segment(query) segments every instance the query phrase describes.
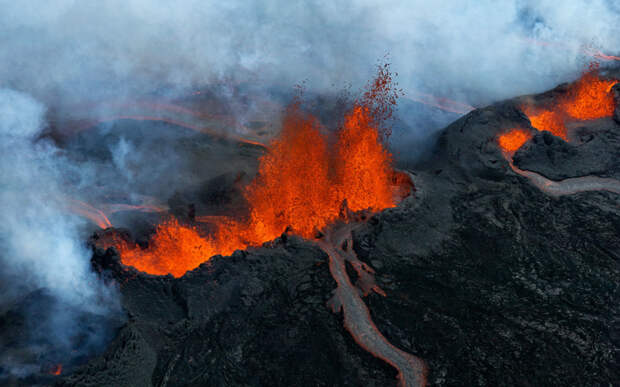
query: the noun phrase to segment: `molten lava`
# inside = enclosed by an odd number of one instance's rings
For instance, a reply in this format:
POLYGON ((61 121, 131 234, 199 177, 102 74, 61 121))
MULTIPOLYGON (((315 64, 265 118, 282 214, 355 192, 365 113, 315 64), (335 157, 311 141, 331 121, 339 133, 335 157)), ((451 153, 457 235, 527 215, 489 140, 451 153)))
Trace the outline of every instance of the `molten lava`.
POLYGON ((545 109, 540 109, 529 106, 523 106, 523 111, 529 118, 533 127, 540 131, 548 131, 557 136, 568 140, 565 122, 596 119, 611 116, 614 111, 614 101, 611 89, 618 81, 600 79, 595 67, 582 76, 579 80, 569 87, 566 95, 557 99, 553 105, 545 109))
POLYGON ((349 208, 354 211, 369 209, 375 211, 394 206, 394 198, 389 183, 394 172, 391 166, 392 158, 381 142, 379 129, 375 126, 367 108, 363 106, 355 106, 353 110, 345 117, 344 126, 339 132, 336 150, 335 172, 336 176, 337 202, 339 203, 346 199, 349 208))
POLYGON ((169 219, 158 225, 154 235, 151 239, 148 248, 144 249, 136 245, 131 244, 125 241, 116 241, 115 245, 122 257, 122 262, 126 265, 133 266, 143 271, 154 274, 171 274, 178 277, 182 275, 190 268, 196 267, 205 260, 205 256, 209 257, 217 253, 216 246, 208 240, 200 236, 194 228, 182 225, 175 219, 169 219))
POLYGON ((528 141, 533 137, 531 133, 526 130, 522 129, 513 129, 499 136, 498 141, 501 148, 504 152, 511 153, 517 151, 522 145, 528 141))
POLYGON ((592 71, 583 75, 571 88, 562 108, 570 117, 576 120, 588 120, 611 116, 614 111, 614 100, 610 89, 618 82, 615 80, 604 80, 598 77, 597 73, 592 71))
POLYGON ((114 242, 123 263, 151 274, 180 276, 217 254, 228 255, 236 250, 258 245, 278 237, 287 229, 305 238, 313 238, 318 231, 334 221, 344 205, 354 211, 368 209, 376 211, 395 206, 397 200, 393 183, 402 181, 391 167, 392 158, 382 142, 390 134, 384 123, 391 115, 398 95, 392 89, 391 75, 386 67, 381 67, 377 78, 371 84, 361 100, 355 102, 353 108, 345 115, 342 127, 335 134, 336 138, 330 141, 329 135, 314 117, 302 111, 299 102, 293 103, 285 112, 281 133, 268 147, 267 152, 260 158, 258 175, 246 188, 244 194, 249 205, 247 218, 237 220, 226 217, 213 217, 214 232, 204 237, 194 228, 171 219, 159 225, 147 248, 124 242, 114 242))
POLYGON ((51 375, 57 376, 61 375, 62 371, 62 364, 55 364, 57 365, 53 365, 48 372, 51 375))
POLYGON ((301 111, 298 104, 294 104, 285 115, 280 136, 270 145, 268 153, 261 158, 258 175, 246 190, 246 198, 251 206, 250 234, 252 239, 266 241, 280 235, 288 225, 298 234, 305 237, 312 237, 314 230, 322 228, 338 215, 338 203, 333 195, 329 172, 329 161, 330 155, 326 136, 320 132, 320 127, 316 119, 301 111))

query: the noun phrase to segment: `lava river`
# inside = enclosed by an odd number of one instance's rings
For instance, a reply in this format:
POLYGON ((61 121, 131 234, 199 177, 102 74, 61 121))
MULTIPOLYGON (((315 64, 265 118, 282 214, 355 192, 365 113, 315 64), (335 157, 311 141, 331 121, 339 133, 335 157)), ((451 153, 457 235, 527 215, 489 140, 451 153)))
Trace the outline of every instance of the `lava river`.
POLYGON ((374 282, 371 268, 359 261, 353 250, 352 228, 356 227, 354 223, 333 225, 325 236, 316 242, 329 257, 329 266, 332 277, 336 280, 338 286, 328 304, 334 313, 343 312, 345 327, 359 345, 374 356, 393 366, 398 372, 399 386, 422 386, 426 385, 427 366, 423 360, 397 348, 388 341, 379 331, 372 320, 369 311, 361 297, 360 292, 365 295, 371 290, 381 295, 386 295, 374 282), (345 262, 349 262, 355 269, 359 277, 358 284, 359 288, 353 285, 346 271, 345 262))

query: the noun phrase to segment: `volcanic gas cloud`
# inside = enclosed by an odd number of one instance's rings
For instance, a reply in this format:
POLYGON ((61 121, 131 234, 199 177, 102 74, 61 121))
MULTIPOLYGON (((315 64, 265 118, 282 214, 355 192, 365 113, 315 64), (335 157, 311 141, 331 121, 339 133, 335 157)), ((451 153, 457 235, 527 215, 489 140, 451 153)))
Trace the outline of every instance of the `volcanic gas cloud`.
POLYGON ((123 263, 150 274, 180 276, 217 254, 229 255, 236 250, 258 245, 277 237, 287 230, 306 238, 313 238, 318 231, 335 220, 343 207, 356 211, 369 209, 375 211, 395 206, 398 196, 398 173, 392 169, 392 157, 385 147, 385 141, 390 133, 385 121, 390 117, 398 95, 394 88, 388 65, 379 68, 378 75, 343 118, 341 128, 331 132, 322 127, 317 119, 302 109, 299 101, 293 102, 285 111, 281 134, 270 143, 265 154, 260 158, 258 175, 244 190, 244 196, 249 204, 247 214, 241 218, 214 217, 214 230, 208 235, 202 235, 198 229, 172 218, 159 224, 146 249, 127 241, 115 241, 114 245, 119 251, 123 263))

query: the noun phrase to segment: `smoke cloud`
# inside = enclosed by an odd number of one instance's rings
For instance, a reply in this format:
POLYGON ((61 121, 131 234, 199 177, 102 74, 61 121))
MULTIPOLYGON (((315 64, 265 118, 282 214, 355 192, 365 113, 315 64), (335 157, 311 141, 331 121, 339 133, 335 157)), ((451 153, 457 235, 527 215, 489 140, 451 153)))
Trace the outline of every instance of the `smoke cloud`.
MULTIPOLYGON (((347 85, 356 90, 372 77, 377 60, 384 60, 386 52, 406 96, 401 100, 402 124, 395 129, 395 143, 408 144, 399 152, 406 153, 410 144, 425 144, 433 132, 458 117, 459 113, 419 107, 419 92, 453 100, 478 107, 516 95, 539 92, 576 78, 597 51, 618 56, 620 49, 620 8, 614 0, 571 0, 560 3, 552 0, 457 1, 443 2, 388 0, 383 1, 353 0, 336 2, 320 0, 299 3, 282 0, 272 0, 254 3, 240 1, 210 2, 191 0, 156 2, 145 0, 109 0, 94 2, 59 0, 31 7, 9 0, 0 0, 0 84, 30 93, 54 110, 83 115, 105 115, 100 110, 85 108, 85 103, 107 100, 131 100, 143 95, 186 95, 203 86, 220 83, 252 85, 257 90, 290 90, 294 85, 304 81, 308 91, 323 94, 335 93, 347 85)), ((253 106, 234 112, 243 117, 253 106)), ((234 110, 235 100, 229 101, 234 110)))
MULTIPOLYGON (((22 346, 41 347, 32 351, 45 358, 44 352, 83 354, 98 344, 108 333, 106 323, 109 317, 120 310, 117 292, 100 281, 90 268, 90 254, 79 231, 83 221, 67 215, 62 189, 63 171, 67 170, 57 148, 45 141, 34 141, 44 125, 44 106, 26 94, 6 89, 0 89, 0 174, 2 178, 0 186, 0 310, 13 306, 17 300, 20 310, 15 313, 23 316, 28 332, 24 337, 17 333, 11 338, 22 346)), ((32 353, 24 357, 19 352, 13 353, 10 345, 3 345, 0 355, 0 377, 7 373, 20 375, 39 370, 41 359, 31 359, 32 353)))
POLYGON ((552 0, 475 1, 462 0, 447 2, 408 1, 315 1, 299 3, 277 0, 250 4, 238 1, 212 2, 189 0, 167 3, 138 0, 109 0, 92 3, 69 0, 58 0, 32 7, 8 0, 2 0, 0 18, 0 61, 0 81, 11 87, 38 93, 48 98, 92 98, 146 92, 166 86, 183 89, 224 79, 259 82, 287 87, 306 79, 310 88, 327 91, 350 81, 354 86, 363 84, 373 72, 376 61, 388 52, 403 89, 429 92, 476 105, 522 93, 537 92, 575 76, 589 59, 583 48, 589 47, 613 54, 620 48, 619 6, 612 0, 571 0, 560 4, 552 0))

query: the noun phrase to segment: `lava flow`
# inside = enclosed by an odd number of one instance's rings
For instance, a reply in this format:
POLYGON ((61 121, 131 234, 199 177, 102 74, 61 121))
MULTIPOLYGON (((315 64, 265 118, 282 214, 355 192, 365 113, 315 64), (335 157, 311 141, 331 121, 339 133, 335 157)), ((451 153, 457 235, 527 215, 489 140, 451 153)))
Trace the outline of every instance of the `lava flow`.
POLYGON ((398 372, 399 385, 404 386, 422 386, 426 384, 427 367, 421 359, 397 348, 383 336, 375 325, 361 296, 373 291, 385 297, 384 292, 375 283, 372 269, 356 258, 354 251, 347 251, 343 244, 352 247, 351 229, 356 225, 354 214, 378 211, 393 206, 413 188, 409 177, 394 170, 391 165, 392 157, 383 144, 390 131, 381 125, 391 116, 397 95, 391 90, 391 78, 387 67, 381 67, 378 76, 363 96, 344 117, 342 125, 332 138, 323 129, 316 118, 302 111, 298 100, 288 108, 283 119, 282 132, 269 146, 266 153, 260 159, 258 175, 245 189, 244 194, 249 205, 247 218, 240 220, 224 216, 204 216, 197 219, 212 224, 216 229, 208 236, 201 236, 198 229, 181 223, 173 218, 159 224, 146 249, 123 240, 112 240, 124 264, 152 274, 171 274, 179 277, 216 254, 226 254, 274 239, 287 230, 308 239, 317 238, 318 245, 329 257, 330 272, 338 285, 329 304, 334 312, 343 312, 345 327, 359 345, 371 354, 393 366, 398 372), (354 286, 345 268, 345 261, 349 262, 357 272, 359 278, 354 286))
POLYGON ((69 210, 81 216, 89 219, 99 227, 102 229, 113 227, 110 221, 104 212, 84 202, 74 199, 68 199, 66 202, 69 210))
POLYGON ((382 125, 391 115, 398 94, 392 89, 391 76, 387 67, 381 67, 377 78, 371 84, 363 97, 355 102, 352 108, 344 117, 342 127, 334 133, 326 131, 316 118, 302 110, 299 101, 293 103, 285 112, 280 135, 269 144, 267 151, 259 160, 259 170, 257 176, 243 191, 248 204, 247 216, 241 219, 225 217, 213 218, 213 233, 203 237, 197 228, 170 219, 159 225, 147 248, 125 241, 117 241, 113 244, 119 251, 123 263, 151 274, 180 276, 217 254, 229 255, 236 250, 259 245, 277 237, 287 230, 306 238, 314 238, 319 231, 336 220, 344 202, 353 211, 366 210, 377 211, 394 206, 402 193, 399 174, 391 167, 392 157, 383 144, 390 132, 382 125))
MULTIPOLYGON (((607 80, 600 78, 595 65, 592 65, 590 71, 584 73, 580 79, 569 87, 565 95, 560 97, 550 106, 546 108, 539 108, 527 105, 521 108, 528 117, 533 127, 540 131, 548 131, 554 135, 568 141, 568 135, 565 124, 568 122, 589 120, 613 116, 615 105, 611 89, 618 81, 614 80, 607 80)), ((515 152, 532 137, 531 133, 524 129, 516 128, 502 134, 498 138, 498 143, 503 152, 510 155, 515 152)))
POLYGON ((331 274, 338 285, 328 303, 334 313, 342 311, 344 319, 344 326, 358 344, 369 353, 393 366, 398 372, 397 378, 401 387, 426 386, 428 369, 424 361, 418 357, 401 350, 394 346, 383 336, 374 323, 366 306, 360 296, 360 292, 365 296, 372 290, 385 297, 385 293, 373 282, 372 269, 358 260, 353 249, 352 229, 356 224, 352 224, 336 225, 330 228, 323 239, 318 241, 318 245, 329 257, 329 266, 331 274), (357 272, 359 279, 356 287, 351 281, 346 269, 346 262, 351 264, 357 272))
POLYGON ((619 81, 602 79, 599 75, 596 68, 592 68, 589 72, 584 73, 580 79, 570 86, 566 94, 555 101, 553 105, 546 108, 540 108, 529 106, 522 107, 524 112, 529 118, 533 127, 540 131, 548 131, 565 140, 569 140, 565 124, 570 121, 579 121, 595 119, 612 116, 614 109, 614 102, 611 88, 619 81))

